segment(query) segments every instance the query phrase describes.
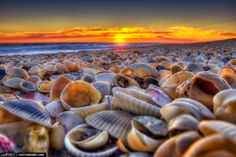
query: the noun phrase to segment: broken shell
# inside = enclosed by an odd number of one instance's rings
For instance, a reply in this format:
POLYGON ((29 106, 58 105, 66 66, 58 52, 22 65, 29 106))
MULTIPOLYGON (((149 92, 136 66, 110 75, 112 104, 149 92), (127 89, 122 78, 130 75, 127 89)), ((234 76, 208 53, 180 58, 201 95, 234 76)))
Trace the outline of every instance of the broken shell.
POLYGON ((41 81, 37 86, 38 90, 42 93, 49 93, 51 91, 53 84, 53 82, 51 81, 41 81))
POLYGON ((159 146, 154 155, 154 157, 182 157, 182 156, 191 145, 193 143, 199 139, 200 139, 200 135, 196 132, 192 131, 189 131, 173 137, 167 140, 159 146))
POLYGON ((11 88, 16 89, 21 89, 21 85, 20 87, 21 82, 25 81, 24 80, 20 78, 14 77, 16 78, 10 78, 3 82, 3 86, 4 85, 11 88))
POLYGON ((84 81, 78 80, 80 81, 69 82, 71 83, 67 84, 61 94, 61 98, 60 98, 63 104, 63 105, 66 109, 70 109, 72 107, 80 107, 89 105, 94 104, 98 104, 101 99, 101 95, 99 91, 94 87, 88 83, 84 81))
POLYGON ((50 117, 42 105, 35 102, 35 101, 23 99, 18 99, 20 100, 14 100, 8 101, 4 103, 0 104, 0 108, 2 108, 19 117, 42 125, 47 127, 51 127, 52 123, 50 117))
POLYGON ((179 85, 183 82, 192 78, 194 75, 193 73, 185 71, 180 71, 182 72, 178 72, 169 77, 161 86, 162 89, 173 99, 177 98, 177 96, 175 92, 178 85, 179 85))
POLYGON ((60 150, 64 148, 64 142, 65 132, 64 128, 60 123, 56 122, 53 126, 50 131, 49 138, 50 138, 49 140, 50 144, 50 148, 57 150, 60 150))
POLYGON ((95 128, 100 130, 104 130, 108 132, 109 134, 115 138, 120 138, 125 139, 131 127, 130 122, 132 118, 132 116, 128 113, 123 111, 113 110, 106 110, 108 111, 103 111, 97 112, 93 114, 86 117, 85 119, 86 123, 95 128))
POLYGON ((102 98, 106 95, 111 95, 111 87, 112 89, 111 84, 107 83, 109 82, 101 81, 97 81, 99 82, 95 82, 91 84, 101 93, 102 98))
POLYGON ((22 91, 27 92, 32 92, 36 90, 36 88, 35 84, 31 83, 33 82, 28 81, 24 81, 26 80, 22 81, 20 84, 20 88, 21 86, 22 91))
POLYGON ((12 68, 7 70, 6 71, 7 75, 11 77, 12 78, 16 77, 21 78, 25 80, 28 80, 29 76, 27 72, 28 71, 23 70, 25 69, 17 68, 12 68))
POLYGON ((55 81, 53 85, 52 86, 50 93, 50 97, 51 101, 60 99, 60 96, 62 91, 65 87, 65 86, 71 82, 72 82, 71 80, 64 76, 59 76, 55 81))
POLYGON ((182 84, 176 89, 176 92, 179 97, 187 97, 198 101, 202 103, 210 109, 213 109, 213 99, 214 95, 221 91, 225 89, 229 89, 230 87, 225 80, 224 80, 219 76, 210 72, 201 72, 197 74, 191 79, 186 81, 182 84))
POLYGON ((236 70, 232 67, 225 67, 223 68, 219 71, 219 75, 226 80, 229 85, 233 88, 236 88, 236 70))

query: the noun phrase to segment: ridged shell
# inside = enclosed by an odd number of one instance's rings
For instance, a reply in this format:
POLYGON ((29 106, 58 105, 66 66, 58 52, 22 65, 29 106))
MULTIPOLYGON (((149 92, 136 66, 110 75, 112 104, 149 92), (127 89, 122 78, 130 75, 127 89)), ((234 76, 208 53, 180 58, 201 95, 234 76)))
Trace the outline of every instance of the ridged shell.
POLYGON ((160 108, 156 106, 141 100, 131 96, 125 93, 117 91, 118 92, 115 92, 113 97, 112 104, 114 108, 119 108, 125 111, 127 111, 136 115, 144 115, 155 116, 160 117, 160 108))
POLYGON ((16 100, 8 101, 2 104, 0 104, 0 108, 2 108, 8 111, 17 116, 30 121, 33 122, 40 124, 47 127, 51 127, 52 123, 50 117, 44 108, 44 107, 34 101, 21 99, 22 100, 16 100))
POLYGON ((109 82, 112 86, 114 83, 114 79, 116 75, 117 74, 111 73, 100 73, 95 76, 95 81, 104 81, 109 82))
POLYGON ((8 74, 11 78, 16 77, 21 78, 25 80, 28 80, 29 76, 27 72, 28 71, 23 70, 25 69, 17 68, 12 68, 7 70, 6 69, 7 76, 8 74))
POLYGON ((20 84, 20 88, 21 86, 22 91, 27 92, 32 92, 36 90, 36 88, 35 84, 31 83, 33 82, 28 81, 24 81, 26 80, 22 81, 20 84))
POLYGON ((219 71, 219 75, 226 80, 229 85, 233 88, 236 88, 236 70, 232 67, 225 67, 223 68, 219 71))
POLYGON ((111 87, 112 89, 111 84, 107 83, 109 82, 101 81, 97 81, 99 82, 95 82, 91 84, 100 92, 102 97, 104 97, 106 95, 111 95, 111 87))
POLYGON ((16 89, 21 89, 20 85, 22 81, 23 83, 24 80, 23 79, 15 77, 16 78, 10 78, 7 80, 3 82, 3 86, 4 85, 11 88, 16 89))
POLYGON ((80 107, 89 105, 94 104, 98 104, 101 99, 101 95, 99 91, 94 87, 90 84, 84 81, 80 80, 79 81, 69 82, 71 83, 67 84, 61 94, 61 98, 60 98, 65 108, 68 109, 75 107, 80 107))
POLYGON ((85 125, 80 125, 76 127, 71 130, 66 134, 64 142, 65 144, 66 149, 73 155, 75 156, 84 157, 106 157, 110 156, 115 153, 118 149, 116 146, 112 147, 109 149, 104 151, 98 152, 89 152, 78 149, 75 145, 71 143, 70 137, 69 137, 71 133, 78 129, 85 127, 87 126, 85 125))
POLYGON ((60 96, 62 91, 65 87, 65 86, 71 82, 72 82, 71 80, 64 76, 59 76, 55 81, 51 89, 50 93, 50 97, 51 101, 60 99, 60 96))
POLYGON ((104 130, 108 132, 109 134, 115 138, 122 138, 122 139, 126 138, 127 135, 131 127, 130 120, 131 122, 132 116, 128 113, 123 111, 113 110, 109 110, 107 111, 103 111, 95 113, 86 117, 85 119, 86 123, 95 128, 100 130, 104 130))
POLYGON ((58 117, 60 113, 61 113, 66 110, 64 109, 62 104, 60 100, 56 100, 54 101, 53 101, 46 105, 45 108, 50 115, 50 116, 54 117, 58 117))
POLYGON ((94 113, 99 112, 104 110, 108 110, 109 109, 109 105, 108 102, 104 102, 104 103, 89 105, 91 106, 87 106, 76 108, 71 108, 71 110, 77 113, 81 118, 85 118, 85 117, 94 113))

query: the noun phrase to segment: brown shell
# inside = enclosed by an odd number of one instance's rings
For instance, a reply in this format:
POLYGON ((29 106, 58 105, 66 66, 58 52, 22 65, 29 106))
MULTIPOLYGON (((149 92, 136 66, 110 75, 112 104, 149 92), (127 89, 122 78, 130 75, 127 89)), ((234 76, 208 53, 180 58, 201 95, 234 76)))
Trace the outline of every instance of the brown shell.
POLYGON ((229 85, 233 88, 236 88, 236 70, 232 67, 225 67, 223 68, 219 71, 219 75, 226 80, 229 85))

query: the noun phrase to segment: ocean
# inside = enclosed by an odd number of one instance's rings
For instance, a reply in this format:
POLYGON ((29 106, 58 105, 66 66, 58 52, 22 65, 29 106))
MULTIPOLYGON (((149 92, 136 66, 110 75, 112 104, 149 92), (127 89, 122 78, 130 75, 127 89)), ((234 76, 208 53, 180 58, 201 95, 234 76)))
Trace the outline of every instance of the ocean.
POLYGON ((122 44, 104 43, 36 43, 32 44, 0 44, 0 56, 4 56, 21 55, 25 55, 42 54, 55 53, 66 52, 70 52, 89 51, 104 50, 118 48, 127 48, 138 47, 154 45, 155 44, 142 44, 138 43, 128 44, 122 44))

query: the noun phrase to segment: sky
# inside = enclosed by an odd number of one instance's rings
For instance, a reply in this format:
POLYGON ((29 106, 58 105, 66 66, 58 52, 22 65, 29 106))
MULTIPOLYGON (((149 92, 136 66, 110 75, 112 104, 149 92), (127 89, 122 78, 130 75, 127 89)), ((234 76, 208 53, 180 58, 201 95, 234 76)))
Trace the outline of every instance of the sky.
POLYGON ((236 38, 236 0, 145 0, 55 0, 0 0, 0 43, 20 43, 43 42, 103 42, 126 43, 188 43, 236 38))

